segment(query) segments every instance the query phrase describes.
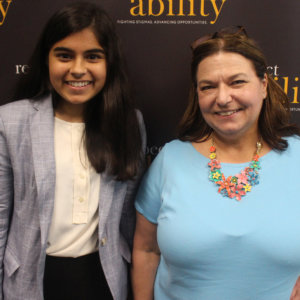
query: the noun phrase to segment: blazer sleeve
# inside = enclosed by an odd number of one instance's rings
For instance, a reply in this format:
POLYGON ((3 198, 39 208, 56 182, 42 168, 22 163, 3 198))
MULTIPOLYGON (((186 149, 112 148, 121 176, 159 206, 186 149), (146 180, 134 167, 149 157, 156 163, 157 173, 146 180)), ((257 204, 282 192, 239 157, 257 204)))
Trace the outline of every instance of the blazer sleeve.
POLYGON ((133 245, 133 237, 135 228, 136 210, 135 212, 134 202, 137 191, 138 186, 140 182, 141 178, 144 173, 145 169, 145 163, 146 141, 146 132, 144 123, 142 115, 140 111, 136 110, 137 117, 139 124, 141 134, 142 142, 142 154, 140 168, 138 173, 134 179, 127 182, 127 190, 124 202, 121 219, 120 224, 120 231, 123 236, 126 240, 131 250, 133 245))
POLYGON ((2 120, 0 116, 0 192, 0 254, 0 299, 3 299, 3 260, 6 247, 7 237, 10 220, 10 216, 13 203, 13 174, 11 165, 11 161, 9 156, 8 147, 5 134, 5 128, 2 120))

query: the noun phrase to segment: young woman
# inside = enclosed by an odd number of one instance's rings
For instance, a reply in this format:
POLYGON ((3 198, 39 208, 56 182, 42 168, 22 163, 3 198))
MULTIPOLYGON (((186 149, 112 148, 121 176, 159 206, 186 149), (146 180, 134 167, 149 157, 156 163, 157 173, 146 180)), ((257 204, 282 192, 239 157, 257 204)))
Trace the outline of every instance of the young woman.
POLYGON ((108 299, 127 300, 127 267, 130 262, 133 231, 135 222, 133 203, 136 187, 142 171, 145 136, 142 117, 134 108, 129 97, 127 80, 118 40, 112 21, 102 9, 91 3, 79 3, 70 5, 55 13, 45 26, 30 63, 30 73, 25 82, 19 84, 16 94, 17 101, 0 107, 0 282, 1 286, 0 299, 46 300, 73 299, 108 299))

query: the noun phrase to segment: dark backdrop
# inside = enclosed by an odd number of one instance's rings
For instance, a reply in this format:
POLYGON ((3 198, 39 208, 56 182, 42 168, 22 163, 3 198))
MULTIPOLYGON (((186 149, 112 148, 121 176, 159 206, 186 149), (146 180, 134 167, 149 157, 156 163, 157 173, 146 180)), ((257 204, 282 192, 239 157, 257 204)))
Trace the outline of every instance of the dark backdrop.
MULTIPOLYGON (((299 80, 299 63, 300 43, 299 39, 300 19, 300 0, 137 0, 89 0, 101 5, 107 10, 116 23, 126 57, 135 100, 138 108, 142 110, 146 122, 148 137, 148 152, 154 156, 163 144, 174 137, 174 131, 187 102, 190 75, 189 67, 191 56, 189 45, 193 40, 207 33, 213 32, 223 27, 231 25, 244 25, 249 35, 256 39, 268 58, 269 70, 284 88, 290 99, 293 120, 300 125, 300 98, 298 94, 299 80)), ((27 62, 43 26, 51 14, 65 4, 75 2, 71 0, 1 0, 0 5, 0 103, 9 102, 16 79, 20 76, 26 76, 27 62)))

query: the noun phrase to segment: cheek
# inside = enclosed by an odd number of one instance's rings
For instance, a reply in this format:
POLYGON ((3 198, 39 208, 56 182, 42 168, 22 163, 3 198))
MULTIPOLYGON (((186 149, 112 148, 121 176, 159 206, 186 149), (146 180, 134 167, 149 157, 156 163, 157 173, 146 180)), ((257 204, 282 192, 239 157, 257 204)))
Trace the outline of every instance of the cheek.
POLYGON ((211 109, 212 101, 210 101, 208 97, 203 97, 203 94, 202 97, 199 97, 199 92, 198 94, 198 103, 200 110, 202 113, 202 114, 209 111, 211 109))
POLYGON ((107 74, 106 65, 104 64, 100 66, 94 70, 94 73, 98 79, 105 82, 107 74))
POLYGON ((49 79, 51 84, 55 83, 58 79, 60 77, 60 73, 59 70, 55 64, 49 64, 49 69, 48 67, 49 71, 48 70, 49 74, 49 79))
POLYGON ((257 99, 254 101, 253 100, 253 105, 258 109, 260 110, 263 104, 265 97, 264 95, 266 94, 262 91, 260 91, 255 95, 253 95, 253 99, 257 99))
POLYGON ((56 84, 57 86, 56 82, 57 80, 55 79, 56 77, 54 72, 49 68, 49 81, 51 85, 51 86, 55 88, 56 84))
POLYGON ((57 66, 53 65, 49 66, 49 82, 52 88, 53 88, 59 95, 62 90, 64 85, 63 86, 64 80, 63 82, 64 74, 61 69, 62 68, 57 68, 57 66))

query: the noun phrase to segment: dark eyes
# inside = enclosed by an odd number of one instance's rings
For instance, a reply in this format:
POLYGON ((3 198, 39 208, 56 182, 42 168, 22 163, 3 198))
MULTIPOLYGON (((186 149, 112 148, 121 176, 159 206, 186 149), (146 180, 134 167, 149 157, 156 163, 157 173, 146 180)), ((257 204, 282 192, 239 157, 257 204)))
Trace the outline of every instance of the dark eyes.
POLYGON ((246 82, 245 80, 235 80, 230 84, 233 85, 238 85, 242 84, 246 82))
MULTIPOLYGON (((240 80, 235 80, 229 83, 229 86, 238 87, 242 85, 247 82, 245 80, 239 79, 240 80)), ((217 87, 216 85, 204 85, 199 87, 200 91, 207 91, 213 89, 217 87)))
MULTIPOLYGON (((85 55, 85 59, 88 61, 93 62, 97 62, 99 60, 104 58, 104 54, 100 54, 96 53, 98 54, 89 54, 85 55)), ((62 61, 65 62, 72 60, 74 56, 72 54, 66 53, 57 53, 56 56, 58 58, 62 61)))
POLYGON ((96 60, 104 58, 104 55, 96 54, 90 54, 85 57, 89 60, 96 60))
POLYGON ((57 53, 56 56, 57 57, 61 59, 62 60, 67 60, 71 59, 71 56, 67 53, 57 53))
POLYGON ((209 85, 205 86, 200 87, 200 90, 203 91, 204 91, 214 88, 213 86, 209 85))

